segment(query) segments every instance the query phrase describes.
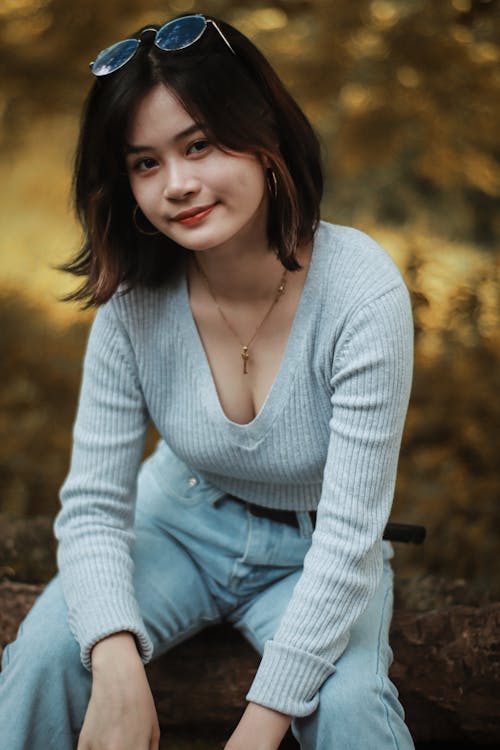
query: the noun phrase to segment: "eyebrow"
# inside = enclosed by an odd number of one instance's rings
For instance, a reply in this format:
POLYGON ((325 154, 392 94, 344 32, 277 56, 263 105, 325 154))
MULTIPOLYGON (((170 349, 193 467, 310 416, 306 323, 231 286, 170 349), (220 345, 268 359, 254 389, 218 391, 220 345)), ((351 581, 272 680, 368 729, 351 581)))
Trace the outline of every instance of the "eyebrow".
MULTIPOLYGON (((176 143, 193 134, 196 132, 205 130, 204 129, 203 125, 195 123, 175 135, 172 140, 176 143)), ((140 153, 144 151, 149 151, 154 150, 152 146, 144 145, 127 144, 125 146, 125 155, 130 155, 140 153)))

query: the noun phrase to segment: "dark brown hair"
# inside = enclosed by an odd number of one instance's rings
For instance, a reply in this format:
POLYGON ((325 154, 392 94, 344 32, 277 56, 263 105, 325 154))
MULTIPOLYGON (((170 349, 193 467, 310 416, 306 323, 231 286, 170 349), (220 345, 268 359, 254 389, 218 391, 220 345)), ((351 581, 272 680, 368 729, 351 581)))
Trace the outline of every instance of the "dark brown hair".
POLYGON ((84 231, 84 240, 80 251, 61 269, 86 279, 81 287, 64 299, 84 301, 86 307, 105 303, 119 288, 124 291, 139 286, 153 287, 166 283, 176 271, 186 251, 164 235, 146 236, 138 231, 133 219, 135 203, 129 184, 125 163, 126 135, 131 118, 140 100, 158 84, 166 85, 197 123, 201 124, 208 137, 221 148, 252 154, 269 163, 277 178, 277 197, 271 197, 267 230, 269 243, 285 267, 292 271, 299 268, 295 250, 311 240, 319 219, 319 207, 323 185, 319 142, 309 122, 265 58, 245 36, 219 19, 214 18, 235 51, 234 56, 211 24, 196 44, 178 52, 163 52, 153 44, 154 34, 143 29, 132 36, 142 39, 133 59, 112 74, 96 79, 85 104, 75 162, 73 188, 75 209, 84 231))

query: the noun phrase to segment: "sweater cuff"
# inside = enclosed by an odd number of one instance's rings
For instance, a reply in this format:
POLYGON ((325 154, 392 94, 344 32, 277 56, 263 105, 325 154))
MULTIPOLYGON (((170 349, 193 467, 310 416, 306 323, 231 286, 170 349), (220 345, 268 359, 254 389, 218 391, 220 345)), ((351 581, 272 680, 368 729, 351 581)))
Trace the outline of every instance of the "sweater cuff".
POLYGON ((334 673, 335 669, 333 664, 318 656, 268 640, 265 645, 262 660, 246 699, 288 715, 295 717, 307 716, 316 710, 319 700, 319 690, 326 679, 334 673))
POLYGON ((137 647, 141 660, 145 664, 151 660, 153 653, 153 644, 147 633, 136 602, 132 600, 114 602, 112 607, 108 599, 104 601, 95 600, 85 606, 85 613, 81 612, 77 615, 68 617, 69 625, 80 646, 80 655, 82 664, 87 670, 92 671, 91 654, 93 646, 99 641, 108 636, 121 631, 128 631, 134 635, 137 647))

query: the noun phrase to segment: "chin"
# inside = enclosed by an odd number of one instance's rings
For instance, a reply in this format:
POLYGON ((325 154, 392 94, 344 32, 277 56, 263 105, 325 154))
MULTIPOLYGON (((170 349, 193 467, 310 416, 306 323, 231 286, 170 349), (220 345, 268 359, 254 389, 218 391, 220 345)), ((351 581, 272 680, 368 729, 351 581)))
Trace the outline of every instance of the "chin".
POLYGON ((177 236, 170 235, 177 243, 189 250, 202 252, 214 250, 228 243, 236 237, 236 233, 222 234, 218 232, 213 232, 203 231, 201 226, 199 232, 191 230, 185 233, 176 233, 177 236))

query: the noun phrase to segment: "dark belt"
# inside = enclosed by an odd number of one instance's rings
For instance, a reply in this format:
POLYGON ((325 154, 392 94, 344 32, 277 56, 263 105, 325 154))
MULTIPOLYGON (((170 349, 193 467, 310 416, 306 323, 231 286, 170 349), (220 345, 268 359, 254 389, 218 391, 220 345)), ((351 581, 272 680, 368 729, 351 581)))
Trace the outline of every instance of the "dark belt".
MULTIPOLYGON (((271 508, 257 505, 243 501, 239 501, 244 503, 247 508, 252 515, 258 517, 265 518, 291 526, 295 527, 299 526, 297 515, 295 511, 290 511, 271 508)), ((316 521, 316 511, 308 511, 314 528, 315 527, 316 521)), ((232 499, 239 500, 238 498, 234 498, 232 499)))
MULTIPOLYGON (((383 540, 419 544, 423 543, 426 533, 425 527, 418 525, 389 522, 384 529, 383 540)), ((231 495, 230 497, 235 500, 244 504, 252 515, 257 517, 264 518, 291 526, 295 527, 299 527, 299 524, 296 511, 281 510, 262 506, 247 502, 231 495)), ((316 524, 316 511, 307 511, 310 517, 314 528, 316 524)))

